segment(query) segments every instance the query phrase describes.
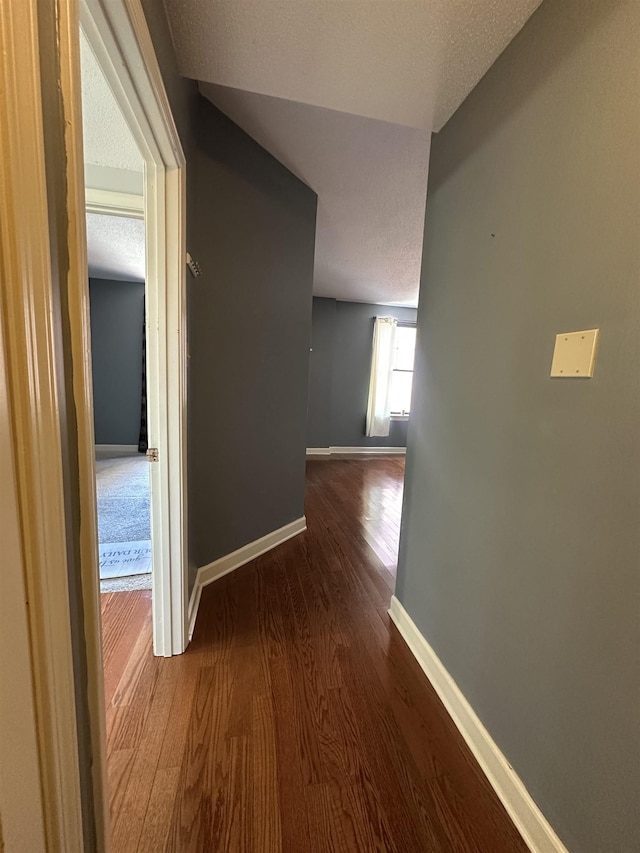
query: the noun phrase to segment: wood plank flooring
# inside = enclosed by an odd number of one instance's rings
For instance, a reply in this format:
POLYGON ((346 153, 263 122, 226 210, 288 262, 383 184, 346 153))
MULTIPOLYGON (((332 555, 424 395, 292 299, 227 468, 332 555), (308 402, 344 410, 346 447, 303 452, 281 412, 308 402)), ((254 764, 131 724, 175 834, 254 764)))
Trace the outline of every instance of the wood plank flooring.
POLYGON ((519 853, 527 849, 386 612, 393 589, 403 485, 404 459, 309 460, 306 514, 308 531, 204 589, 194 639, 186 654, 170 660, 152 657, 149 591, 110 594, 102 596, 112 847, 116 853, 148 851, 271 853, 327 853, 331 851, 395 851, 399 853, 519 853))

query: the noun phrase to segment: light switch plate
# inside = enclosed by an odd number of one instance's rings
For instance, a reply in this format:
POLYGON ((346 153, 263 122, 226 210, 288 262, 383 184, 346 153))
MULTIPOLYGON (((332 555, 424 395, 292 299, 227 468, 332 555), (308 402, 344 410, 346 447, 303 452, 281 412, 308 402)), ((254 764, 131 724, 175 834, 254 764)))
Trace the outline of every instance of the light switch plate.
POLYGON ((588 378, 593 376, 597 346, 599 334, 599 328, 590 330, 557 334, 551 368, 551 377, 564 378, 588 378))

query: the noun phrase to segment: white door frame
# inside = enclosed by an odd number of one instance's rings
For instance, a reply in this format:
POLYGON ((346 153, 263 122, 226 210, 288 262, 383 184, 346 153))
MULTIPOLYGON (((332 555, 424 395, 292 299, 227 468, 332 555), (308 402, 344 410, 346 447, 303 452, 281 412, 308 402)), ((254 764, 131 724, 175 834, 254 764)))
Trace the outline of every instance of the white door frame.
MULTIPOLYGON (((48 204, 40 65, 38 0, 23 0, 19 3, 0 3, 0 148, 4 154, 0 163, 0 381, 0 436, 2 564, 0 682, 0 810, 4 843, 0 846, 34 852, 84 849, 75 689, 82 680, 74 668, 69 587, 69 556, 67 548, 60 401, 55 359, 60 356, 54 323, 55 303, 50 247, 51 212, 48 204)), ((102 752, 95 755, 95 834, 104 840, 102 785, 102 752)), ((99 683, 95 686, 98 729, 103 711, 99 683)))
MULTIPOLYGON (((185 159, 172 115, 144 15, 139 0, 80 0, 81 26, 145 160, 144 217, 145 221, 148 420, 149 446, 159 449, 158 462, 150 463, 153 566, 152 581, 154 653, 165 656, 182 653, 188 644, 186 530, 186 306, 185 159)), ((90 192, 88 210, 139 216, 139 205, 125 195, 90 192)))
POLYGON ((0 435, 2 566, 0 669, 0 724, 12 741, 0 744, 0 809, 4 842, 37 853, 85 850, 85 831, 96 851, 108 850, 108 815, 95 492, 95 469, 82 142, 79 41, 80 1, 85 29, 93 25, 120 69, 110 82, 127 102, 127 119, 146 158, 146 214, 160 236, 148 241, 147 260, 153 298, 147 317, 154 339, 157 393, 152 416, 161 459, 153 473, 159 482, 161 511, 152 521, 163 543, 155 606, 159 609, 154 638, 156 651, 169 656, 186 648, 185 348, 185 164, 139 0, 22 0, 0 4, 0 201, 0 435), (84 625, 72 624, 79 611, 70 596, 70 568, 80 572, 84 625), (63 155, 48 176, 44 158, 62 139, 63 155), (90 768, 93 785, 91 802, 83 801, 81 769, 90 768), (41 75, 39 34, 55 69, 41 75), (76 711, 87 702, 90 750, 76 711), (71 516, 67 501, 78 498, 80 514, 71 516), (74 408, 70 422, 64 420, 67 403, 74 408), (62 315, 69 337, 60 338, 62 315), (58 286, 65 294, 64 311, 60 307, 58 286), (43 91, 51 109, 43 111, 43 91), (84 633, 84 646, 73 644, 84 633), (52 261, 60 263, 54 277, 52 261), (86 660, 74 660, 74 650, 86 660), (66 486, 65 469, 72 475, 66 486))
POLYGON ((145 212, 144 207, 144 196, 133 194, 85 187, 85 208, 88 213, 94 213, 140 219, 144 219, 145 212))
POLYGON ((7 352, 4 345, 2 325, 0 321, 0 483, 0 538, 3 554, 2 592, 0 600, 0 733, 0 808, 2 840, 8 850, 46 850, 46 831, 43 792, 40 783, 40 768, 36 701, 31 669, 27 587, 15 461, 12 408, 7 386, 6 363, 7 352))

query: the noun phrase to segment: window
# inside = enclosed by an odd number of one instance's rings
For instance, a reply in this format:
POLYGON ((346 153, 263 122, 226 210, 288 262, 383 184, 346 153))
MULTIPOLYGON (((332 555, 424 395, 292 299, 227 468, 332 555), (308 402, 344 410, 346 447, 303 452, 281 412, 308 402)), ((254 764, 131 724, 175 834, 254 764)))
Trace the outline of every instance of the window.
POLYGON ((416 336, 416 327, 412 325, 398 325, 396 329, 390 392, 391 417, 407 417, 410 412, 416 336))

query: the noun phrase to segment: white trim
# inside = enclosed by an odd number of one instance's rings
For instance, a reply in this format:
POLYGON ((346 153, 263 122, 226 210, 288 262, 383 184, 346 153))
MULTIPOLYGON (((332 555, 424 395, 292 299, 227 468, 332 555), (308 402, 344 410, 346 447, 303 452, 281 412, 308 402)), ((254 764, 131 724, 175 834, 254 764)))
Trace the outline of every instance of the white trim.
MULTIPOLYGON (((184 423, 186 418, 185 197, 185 162, 164 89, 140 0, 55 0, 61 38, 58 60, 61 68, 60 88, 64 109, 69 260, 70 264, 68 293, 73 387, 77 428, 79 487, 81 514, 80 545, 85 644, 87 659, 87 685, 80 685, 87 697, 91 735, 95 833, 99 852, 108 848, 108 804, 106 794, 106 742, 100 618, 95 469, 88 280, 86 256, 84 173, 82 158, 79 40, 79 12, 88 38, 145 159, 145 211, 147 266, 147 333, 162 358, 148 375, 149 391, 157 397, 157 405, 149 415, 150 440, 160 449, 160 461, 152 467, 152 495, 160 489, 160 511, 154 514, 153 527, 162 533, 162 554, 153 557, 154 652, 164 655, 182 652, 187 645, 186 484, 186 456, 184 423)), ((55 850, 81 850, 81 842, 54 843, 55 850)), ((123 210, 134 202, 121 197, 118 203, 123 210)))
POLYGON ((406 447, 380 446, 368 446, 348 447, 332 446, 327 448, 306 448, 306 456, 356 455, 406 455, 406 447))
POLYGON ((137 445, 111 445, 103 444, 101 445, 95 444, 95 453, 96 459, 102 459, 119 457, 124 456, 136 456, 140 455, 137 445))
POLYGON ((0 540, 3 554, 2 591, 0 602, 0 730, 4 734, 0 738, 0 812, 2 818, 2 839, 8 850, 27 850, 37 852, 46 850, 46 831, 42 793, 37 714, 31 656, 30 630, 20 511, 11 408, 5 370, 6 355, 3 337, 3 322, 0 316, 0 483, 0 540))
POLYGON ((82 0, 80 10, 83 30, 145 160, 146 292, 148 416, 149 444, 159 450, 158 462, 150 466, 153 563, 152 582, 154 653, 165 656, 182 653, 188 642, 187 607, 186 510, 186 300, 185 161, 140 0, 82 0))
POLYGON ((459 688, 434 651, 397 598, 393 595, 388 613, 419 664, 425 673, 518 830, 533 853, 567 853, 566 849, 497 745, 492 738, 459 688))
POLYGON ((192 640, 196 622, 203 586, 199 581, 198 575, 197 574, 190 598, 189 605, 189 617, 188 619, 189 641, 192 640))
POLYGON ((191 595, 189 606, 189 641, 192 637, 194 629, 201 595, 203 587, 222 577, 306 530, 306 517, 302 516, 278 529, 205 566, 199 568, 191 595))
POLYGON ((85 210, 90 213, 112 215, 140 219, 144 219, 144 196, 107 190, 85 187, 85 210))
MULTIPOLYGON (((82 687, 86 697, 90 725, 93 828, 89 833, 95 835, 97 850, 103 853, 108 847, 108 811, 104 677, 100 623, 101 619, 96 498, 92 369, 90 354, 90 332, 84 177, 81 106, 81 78, 78 7, 67 0, 55 0, 59 39, 58 51, 59 81, 62 109, 61 119, 64 138, 64 176, 54 175, 66 205, 67 223, 67 296, 73 396, 77 434, 67 436, 77 455, 78 475, 77 489, 81 509, 79 537, 80 578, 83 610, 84 642, 87 682, 82 687)), ((84 760, 89 759, 85 750, 84 760)))
POLYGON ((332 455, 341 454, 381 455, 406 455, 406 447, 383 446, 359 447, 342 447, 332 446, 330 449, 332 455))
MULTIPOLYGON (((1 358, 6 370, 6 392, 2 393, 2 410, 11 427, 9 456, 15 475, 5 486, 9 490, 16 486, 14 501, 19 528, 21 560, 3 560, 3 587, 19 597, 22 586, 23 629, 28 619, 28 635, 18 631, 1 642, 20 644, 16 651, 28 668, 22 675, 31 680, 33 704, 24 708, 26 727, 30 710, 35 712, 36 731, 2 731, 2 737, 16 737, 16 749, 24 742, 26 763, 23 784, 36 783, 28 819, 35 825, 19 832, 26 846, 44 831, 47 850, 84 850, 75 689, 77 674, 74 669, 65 513, 62 442, 56 368, 59 356, 50 245, 50 212, 47 192, 41 84, 56 87, 58 80, 41 81, 38 34, 39 10, 38 0, 23 0, 19 3, 0 3, 0 89, 3 95, 0 111, 0 198, 3 210, 0 225, 0 316, 4 337, 1 358), (33 747, 33 734, 37 740, 38 780, 29 773, 35 769, 26 750, 33 747)), ((18 682, 15 703, 25 693, 18 682)), ((3 794, 1 804, 4 810, 8 800, 3 794)), ((15 815, 2 815, 9 822, 15 815)), ((1 769, 10 773, 12 764, 1 769)), ((10 831, 21 828, 14 823, 10 831)))

